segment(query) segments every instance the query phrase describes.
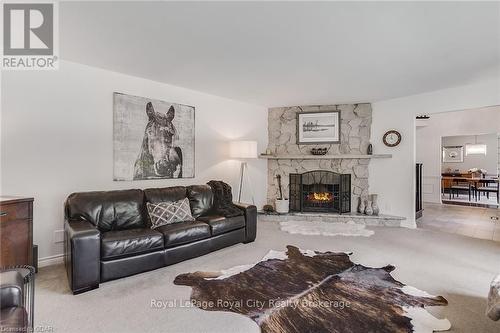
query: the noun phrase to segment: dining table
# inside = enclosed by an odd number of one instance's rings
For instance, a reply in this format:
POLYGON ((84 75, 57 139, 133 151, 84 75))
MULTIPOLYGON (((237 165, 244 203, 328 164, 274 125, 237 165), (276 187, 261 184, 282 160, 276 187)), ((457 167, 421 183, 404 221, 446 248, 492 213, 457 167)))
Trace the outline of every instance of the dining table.
POLYGON ((455 176, 442 176, 441 179, 442 181, 442 193, 444 196, 446 187, 443 184, 448 183, 452 183, 450 184, 462 182, 463 183, 468 183, 472 185, 473 187, 477 188, 477 184, 480 182, 494 183, 498 183, 500 178, 492 176, 486 177, 475 177, 455 176))

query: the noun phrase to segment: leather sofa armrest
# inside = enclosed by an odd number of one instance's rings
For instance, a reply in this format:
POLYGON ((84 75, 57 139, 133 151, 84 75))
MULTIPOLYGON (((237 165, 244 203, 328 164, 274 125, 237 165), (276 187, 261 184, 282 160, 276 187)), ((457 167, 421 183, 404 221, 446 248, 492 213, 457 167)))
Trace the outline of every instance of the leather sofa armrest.
POLYGON ((22 275, 18 271, 14 270, 9 270, 0 272, 0 308, 2 309, 12 307, 23 307, 23 296, 24 280, 22 275))
POLYGON ((245 232, 246 234, 245 239, 245 243, 248 243, 254 241, 256 237, 257 225, 257 206, 253 205, 241 203, 234 203, 239 209, 243 210, 245 218, 245 232))
POLYGON ((100 231, 91 223, 83 220, 71 221, 66 220, 64 225, 65 235, 65 264, 71 289, 74 294, 93 289, 98 287, 100 280, 100 231))

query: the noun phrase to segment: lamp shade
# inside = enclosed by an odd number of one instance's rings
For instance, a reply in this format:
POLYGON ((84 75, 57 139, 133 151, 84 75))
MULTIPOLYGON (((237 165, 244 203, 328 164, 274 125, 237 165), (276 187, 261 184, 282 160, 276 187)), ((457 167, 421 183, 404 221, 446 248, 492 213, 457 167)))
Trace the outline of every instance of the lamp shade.
POLYGON ((485 144, 467 144, 466 147, 466 155, 486 155, 487 153, 487 145, 485 144))
POLYGON ((257 158, 257 141, 231 141, 229 145, 230 157, 235 158, 243 158, 247 159, 252 158, 257 158))

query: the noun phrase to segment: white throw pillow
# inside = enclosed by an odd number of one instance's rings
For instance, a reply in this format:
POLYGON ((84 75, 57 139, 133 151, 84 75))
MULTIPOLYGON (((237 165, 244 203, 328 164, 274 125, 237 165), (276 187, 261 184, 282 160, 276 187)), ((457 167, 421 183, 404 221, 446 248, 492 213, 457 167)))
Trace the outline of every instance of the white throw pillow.
POLYGON ((170 202, 163 202, 156 204, 151 203, 147 202, 147 208, 148 212, 151 222, 151 229, 157 228, 161 226, 180 222, 191 221, 195 220, 192 215, 188 197, 178 201, 170 202))

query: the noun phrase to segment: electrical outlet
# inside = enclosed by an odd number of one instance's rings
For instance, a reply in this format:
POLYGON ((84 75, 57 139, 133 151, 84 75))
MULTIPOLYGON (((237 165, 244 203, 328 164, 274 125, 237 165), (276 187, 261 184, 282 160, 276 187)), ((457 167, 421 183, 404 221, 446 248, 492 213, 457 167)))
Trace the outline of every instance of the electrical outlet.
POLYGON ((59 243, 64 242, 64 230, 58 230, 54 231, 54 237, 53 239, 54 243, 59 243))

